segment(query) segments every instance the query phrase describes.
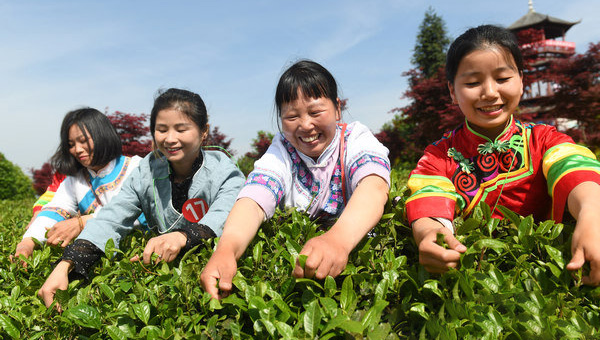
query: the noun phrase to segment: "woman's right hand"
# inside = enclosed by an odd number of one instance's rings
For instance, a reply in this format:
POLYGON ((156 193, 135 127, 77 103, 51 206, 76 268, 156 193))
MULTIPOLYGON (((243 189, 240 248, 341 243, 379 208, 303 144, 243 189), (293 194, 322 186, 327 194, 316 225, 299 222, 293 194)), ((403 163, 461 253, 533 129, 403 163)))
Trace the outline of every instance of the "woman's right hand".
MULTIPOLYGON (((68 278, 68 274, 72 264, 69 262, 63 260, 58 264, 49 276, 38 292, 38 296, 43 300, 46 307, 50 307, 53 303, 55 294, 57 290, 67 290, 69 281, 68 278)), ((57 311, 62 312, 61 306, 57 304, 57 311)))
MULTIPOLYGON (((10 256, 10 260, 12 261, 19 258, 19 255, 23 255, 24 257, 29 258, 32 254, 33 251, 35 247, 35 243, 31 237, 26 237, 28 238, 24 238, 17 246, 16 249, 15 254, 10 256)), ((26 264, 24 261, 23 263, 24 267, 26 264)))
POLYGON ((419 263, 424 266, 427 271, 431 273, 444 273, 450 268, 456 268, 460 259, 461 254, 465 252, 467 248, 454 237, 451 231, 440 223, 430 218, 422 218, 415 221, 412 228, 414 237, 419 249, 419 263), (447 249, 437 244, 437 233, 444 234, 444 239, 448 246, 447 249))
POLYGON ((209 293, 213 299, 221 299, 226 297, 230 294, 233 285, 232 281, 237 271, 237 262, 235 256, 232 252, 221 251, 217 248, 209 260, 201 274, 201 283, 205 291, 209 293))
POLYGON ((46 243, 50 245, 56 246, 60 245, 64 248, 74 239, 80 234, 86 221, 88 217, 75 217, 56 223, 50 228, 47 233, 47 239, 46 243))

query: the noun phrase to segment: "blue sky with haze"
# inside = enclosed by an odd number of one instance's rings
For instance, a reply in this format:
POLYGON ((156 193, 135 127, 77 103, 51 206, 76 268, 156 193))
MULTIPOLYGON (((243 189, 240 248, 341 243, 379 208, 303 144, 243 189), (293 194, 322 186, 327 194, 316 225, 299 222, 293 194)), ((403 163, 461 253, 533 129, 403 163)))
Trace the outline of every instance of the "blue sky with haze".
MULTIPOLYGON (((210 122, 232 139, 238 157, 247 151, 258 130, 276 131, 273 106, 273 97, 278 77, 285 68, 300 58, 310 58, 322 64, 330 70, 340 84, 342 98, 349 98, 345 121, 362 121, 375 132, 392 117, 389 110, 407 104, 401 97, 407 85, 402 73, 411 68, 410 60, 420 22, 429 5, 444 19, 449 35, 454 38, 470 27, 489 23, 507 26, 528 12, 527 0, 511 0, 365 1, 287 1, 265 0, 243 1, 0 1, 0 41, 3 47, 0 56, 0 92, 2 132, 0 136, 0 152, 27 171, 32 167, 38 168, 52 155, 58 144, 59 127, 65 112, 82 106, 136 113, 149 113, 156 90, 160 88, 181 87, 199 93, 207 104, 210 122)), ((567 40, 576 42, 579 54, 585 52, 589 43, 600 41, 600 0, 549 1, 536 0, 534 4, 535 11, 571 21, 583 20, 567 33, 567 40)))

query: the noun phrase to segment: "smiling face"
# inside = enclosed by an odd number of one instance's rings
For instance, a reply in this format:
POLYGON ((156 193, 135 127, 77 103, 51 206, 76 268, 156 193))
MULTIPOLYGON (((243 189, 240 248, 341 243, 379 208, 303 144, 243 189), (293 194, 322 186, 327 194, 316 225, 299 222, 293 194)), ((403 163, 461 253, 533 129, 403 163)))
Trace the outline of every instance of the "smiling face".
POLYGON ((97 171, 99 167, 91 167, 91 165, 93 158, 94 143, 89 134, 88 131, 83 132, 77 124, 73 124, 69 129, 68 137, 69 147, 69 153, 83 166, 90 169, 97 171))
POLYGON ((475 50, 465 55, 460 61, 453 84, 449 84, 450 93, 454 103, 457 103, 473 130, 493 140, 503 131, 519 103, 523 90, 522 75, 518 70, 512 55, 497 46, 483 49, 475 50))
POLYGON ((171 108, 159 111, 156 117, 156 121, 154 133, 154 138, 156 146, 160 152, 164 155, 170 163, 177 177, 185 178, 190 174, 193 162, 198 157, 202 142, 208 133, 208 124, 205 131, 201 131, 197 125, 186 115, 179 110, 171 108))
POLYGON ((281 114, 282 132, 285 138, 299 151, 316 160, 331 142, 335 136, 337 122, 340 118, 339 99, 338 103, 334 104, 331 99, 324 97, 315 98, 305 97, 302 92, 299 90, 297 99, 291 102, 285 103, 281 107, 281 114))

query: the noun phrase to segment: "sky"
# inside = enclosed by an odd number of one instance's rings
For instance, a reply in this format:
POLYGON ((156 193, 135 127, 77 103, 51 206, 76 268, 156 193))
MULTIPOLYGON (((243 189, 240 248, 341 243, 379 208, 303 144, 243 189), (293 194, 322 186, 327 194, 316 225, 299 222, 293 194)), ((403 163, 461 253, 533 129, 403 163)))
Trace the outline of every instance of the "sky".
MULTIPOLYGON (((30 168, 38 168, 51 157, 59 143, 59 130, 62 119, 68 111, 87 105, 105 112, 149 113, 157 90, 173 87, 183 88, 200 94, 208 108, 209 122, 230 138, 237 158, 248 151, 259 130, 277 132, 273 100, 276 84, 281 73, 297 60, 307 58, 319 62, 333 74, 340 86, 340 98, 348 98, 348 109, 344 114, 345 122, 360 121, 376 132, 394 116, 389 110, 408 104, 403 97, 408 81, 402 74, 413 67, 410 62, 419 26, 429 6, 445 21, 448 35, 453 39, 471 27, 483 24, 508 26, 528 12, 528 0, 429 0, 359 0, 307 1, 265 0, 241 1, 159 0, 47 1, 16 1, 0 0, 0 78, 0 152, 30 175, 30 168)), ((582 21, 567 32, 566 40, 576 43, 578 53, 585 53, 590 42, 600 42, 600 0, 534 0, 533 7, 538 12, 570 21, 582 21)))

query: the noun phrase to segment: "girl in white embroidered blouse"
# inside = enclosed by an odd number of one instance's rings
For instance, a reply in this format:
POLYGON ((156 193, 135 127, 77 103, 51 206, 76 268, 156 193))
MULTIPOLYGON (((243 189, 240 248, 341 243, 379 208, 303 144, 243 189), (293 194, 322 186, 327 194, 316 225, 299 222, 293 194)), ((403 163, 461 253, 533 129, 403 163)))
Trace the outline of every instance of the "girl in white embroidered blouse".
POLYGON ((66 113, 62 123, 60 133, 60 145, 51 159, 51 164, 55 170, 67 176, 58 188, 52 200, 46 204, 32 222, 17 247, 14 256, 31 256, 36 244, 34 240, 52 245, 64 247, 79 235, 88 221, 113 197, 118 193, 124 180, 141 158, 136 156, 131 158, 122 155, 122 145, 119 135, 107 117, 98 110, 91 108, 83 108, 66 113))

